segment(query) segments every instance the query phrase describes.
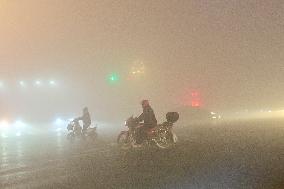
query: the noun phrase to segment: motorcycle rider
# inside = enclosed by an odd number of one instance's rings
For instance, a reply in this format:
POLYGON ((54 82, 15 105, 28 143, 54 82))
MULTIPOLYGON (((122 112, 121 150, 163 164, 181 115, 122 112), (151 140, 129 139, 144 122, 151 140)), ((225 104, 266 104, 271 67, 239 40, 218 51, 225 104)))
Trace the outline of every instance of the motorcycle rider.
POLYGON ((141 144, 147 135, 147 130, 156 126, 157 126, 157 120, 154 112, 151 106, 150 105, 148 100, 142 100, 141 103, 143 111, 143 112, 137 119, 137 121, 142 122, 143 120, 143 124, 138 130, 138 134, 136 143, 139 145, 141 144))
POLYGON ((83 114, 82 116, 75 119, 77 121, 81 121, 79 120, 83 121, 83 128, 82 132, 84 132, 90 127, 91 123, 91 118, 87 107, 86 106, 83 110, 83 114))

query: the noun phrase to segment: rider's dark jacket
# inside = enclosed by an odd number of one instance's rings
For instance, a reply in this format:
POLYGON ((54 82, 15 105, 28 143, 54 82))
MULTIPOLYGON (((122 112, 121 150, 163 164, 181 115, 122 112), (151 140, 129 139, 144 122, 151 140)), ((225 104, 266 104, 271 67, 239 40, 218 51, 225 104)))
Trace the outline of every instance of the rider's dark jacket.
POLYGON ((144 122, 144 126, 149 127, 155 127, 157 124, 157 120, 155 116, 155 114, 152 108, 150 107, 152 106, 147 106, 143 108, 143 113, 137 118, 139 122, 145 121, 144 122))
POLYGON ((84 112, 82 117, 79 117, 78 120, 82 120, 83 121, 83 125, 86 127, 90 126, 91 124, 91 120, 89 112, 84 112))

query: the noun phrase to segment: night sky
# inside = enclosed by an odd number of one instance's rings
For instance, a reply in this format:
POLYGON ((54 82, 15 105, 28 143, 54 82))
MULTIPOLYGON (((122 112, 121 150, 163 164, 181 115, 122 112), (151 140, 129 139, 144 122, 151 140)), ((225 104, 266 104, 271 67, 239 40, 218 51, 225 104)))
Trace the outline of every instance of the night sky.
POLYGON ((82 106, 88 105, 93 113, 105 119, 107 114, 123 112, 120 117, 140 111, 139 101, 144 98, 149 98, 157 112, 165 112, 174 107, 183 105, 192 91, 198 91, 202 98, 202 106, 207 109, 225 110, 270 108, 279 109, 284 108, 284 1, 280 0, 162 0, 144 1, 122 0, 118 1, 100 0, 0 0, 0 80, 8 82, 10 87, 1 92, 2 113, 4 108, 9 111, 30 112, 41 110, 46 113, 55 112, 80 112, 82 106), (55 78, 61 86, 53 91, 39 91, 33 87, 24 92, 14 86, 18 80, 30 80, 55 78), (129 72, 135 61, 143 62, 146 72, 138 78, 129 77, 129 72), (110 73, 117 73, 121 79, 116 83, 112 84, 106 80, 110 73))

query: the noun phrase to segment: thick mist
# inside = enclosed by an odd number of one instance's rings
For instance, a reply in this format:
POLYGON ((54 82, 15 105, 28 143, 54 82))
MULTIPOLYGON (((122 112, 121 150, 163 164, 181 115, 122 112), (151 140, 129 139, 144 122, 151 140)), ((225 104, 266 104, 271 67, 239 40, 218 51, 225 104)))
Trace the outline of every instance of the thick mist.
POLYGON ((284 107, 283 90, 284 72, 283 65, 284 57, 283 53, 284 47, 284 14, 282 1, 200 1, 85 1, 38 1, 34 0, 22 1, 0 1, 0 74, 5 86, 1 88, 1 113, 10 116, 49 119, 62 115, 67 117, 79 114, 84 106, 88 106, 95 119, 104 120, 123 120, 131 114, 139 114, 141 110, 139 103, 142 99, 149 99, 161 121, 166 112, 188 104, 191 91, 198 91, 202 98, 202 108, 211 110, 258 109, 264 108, 277 109, 284 107), (37 78, 46 81, 53 79, 58 82, 57 88, 49 88, 43 85, 40 89, 32 85, 37 78), (145 69, 143 74, 133 75, 131 70, 136 61, 144 63, 145 69), (113 83, 109 82, 109 76, 112 72, 119 75, 119 81, 113 83), (17 86, 21 79, 30 84, 24 89, 17 86))

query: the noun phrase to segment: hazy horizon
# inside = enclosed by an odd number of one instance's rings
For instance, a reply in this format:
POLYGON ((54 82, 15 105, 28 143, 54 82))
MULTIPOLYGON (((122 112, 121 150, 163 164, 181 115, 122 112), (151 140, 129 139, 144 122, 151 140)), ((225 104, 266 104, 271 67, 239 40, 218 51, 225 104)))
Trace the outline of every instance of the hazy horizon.
POLYGON ((89 106, 93 113, 106 117, 118 113, 119 117, 140 111, 139 101, 145 98, 150 99, 157 113, 163 113, 174 107, 181 106, 187 101, 192 90, 201 93, 203 109, 222 110, 272 108, 281 109, 284 105, 284 2, 279 0, 227 1, 194 0, 164 1, 134 1, 130 0, 118 1, 96 1, 92 0, 80 1, 71 0, 51 1, 37 0, 16 1, 0 0, 0 7, 0 80, 7 83, 7 87, 1 89, 2 112, 8 112, 48 114, 64 114, 64 112, 80 112, 82 106, 89 106), (38 79, 46 80, 55 79, 59 86, 55 89, 39 89, 27 85, 27 92, 17 87, 17 81, 24 80, 31 83, 38 79), (134 61, 142 61, 145 66, 145 74, 140 78, 128 77, 134 61), (119 73, 120 80, 114 84, 107 82, 110 73, 119 73))

